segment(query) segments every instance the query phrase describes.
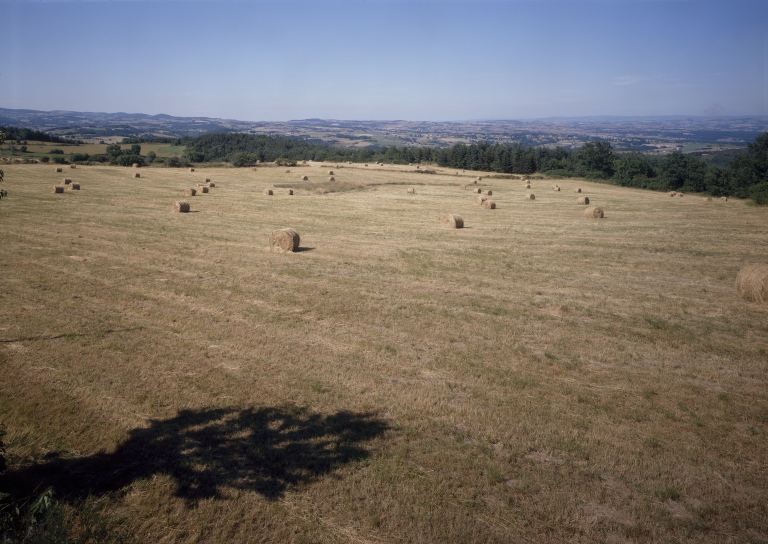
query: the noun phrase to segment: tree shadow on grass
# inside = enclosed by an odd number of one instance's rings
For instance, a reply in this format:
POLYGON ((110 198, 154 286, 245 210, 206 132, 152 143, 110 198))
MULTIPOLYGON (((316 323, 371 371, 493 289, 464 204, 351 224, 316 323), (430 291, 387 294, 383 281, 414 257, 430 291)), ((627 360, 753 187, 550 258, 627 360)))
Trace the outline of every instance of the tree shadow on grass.
POLYGON ((368 413, 339 412, 332 415, 313 414, 302 408, 282 408, 185 410, 168 420, 152 420, 149 427, 132 430, 128 439, 113 452, 72 459, 57 458, 6 474, 3 479, 8 492, 23 493, 52 486, 59 498, 71 501, 118 492, 137 480, 160 474, 170 475, 177 484, 175 495, 190 502, 220 496, 220 488, 225 487, 255 491, 272 500, 279 498, 288 487, 311 482, 345 464, 366 458, 369 454, 362 444, 381 435, 388 429, 387 424, 368 413))

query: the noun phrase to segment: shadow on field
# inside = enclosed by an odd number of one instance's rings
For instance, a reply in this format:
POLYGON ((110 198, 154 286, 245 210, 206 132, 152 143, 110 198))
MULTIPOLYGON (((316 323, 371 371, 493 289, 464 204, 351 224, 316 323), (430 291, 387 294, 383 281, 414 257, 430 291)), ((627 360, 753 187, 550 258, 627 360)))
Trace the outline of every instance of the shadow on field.
POLYGON ((169 420, 152 420, 149 427, 132 430, 128 439, 112 453, 100 453, 87 457, 72 459, 57 458, 6 474, 3 479, 15 494, 53 486, 59 499, 77 501, 90 495, 99 496, 121 490, 133 482, 157 474, 169 474, 177 483, 175 495, 191 501, 219 496, 219 487, 227 487, 255 491, 270 499, 278 499, 288 487, 310 482, 344 464, 365 458, 370 454, 361 444, 381 435, 388 429, 387 424, 367 413, 340 412, 328 416, 310 413, 300 408, 285 407, 238 410, 230 409, 185 410, 169 420))

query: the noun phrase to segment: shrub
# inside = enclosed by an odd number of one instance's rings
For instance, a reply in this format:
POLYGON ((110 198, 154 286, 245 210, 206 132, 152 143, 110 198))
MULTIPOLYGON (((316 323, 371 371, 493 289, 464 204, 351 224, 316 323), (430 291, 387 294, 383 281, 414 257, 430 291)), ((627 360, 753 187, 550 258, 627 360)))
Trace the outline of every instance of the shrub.
POLYGON ((755 204, 762 206, 768 206, 768 182, 762 182, 752 187, 749 192, 750 198, 752 198, 755 204))
POLYGON ((70 159, 73 162, 85 162, 89 160, 90 158, 89 154, 85 153, 75 153, 71 154, 70 159))
POLYGON ((63 155, 64 154, 63 150, 59 149, 53 149, 48 152, 50 154, 59 154, 63 155))
POLYGON ((147 164, 151 164, 155 161, 157 156, 155 152, 153 151, 149 151, 146 156, 146 160, 147 164))
POLYGON ((48 163, 50 159, 49 157, 45 156, 44 156, 40 158, 40 161, 43 163, 48 163))

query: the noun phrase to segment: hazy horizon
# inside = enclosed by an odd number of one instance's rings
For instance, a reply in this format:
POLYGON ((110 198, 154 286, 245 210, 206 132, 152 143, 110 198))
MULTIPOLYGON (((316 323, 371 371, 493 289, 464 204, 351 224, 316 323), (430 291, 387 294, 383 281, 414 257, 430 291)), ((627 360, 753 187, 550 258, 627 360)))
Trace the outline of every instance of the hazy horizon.
POLYGON ((768 2, 591 0, 561 1, 332 0, 306 1, 91 1, 21 2, 0 0, 0 108, 48 111, 117 112, 275 122, 306 119, 439 121, 444 122, 559 119, 593 117, 732 117, 768 115, 768 2))

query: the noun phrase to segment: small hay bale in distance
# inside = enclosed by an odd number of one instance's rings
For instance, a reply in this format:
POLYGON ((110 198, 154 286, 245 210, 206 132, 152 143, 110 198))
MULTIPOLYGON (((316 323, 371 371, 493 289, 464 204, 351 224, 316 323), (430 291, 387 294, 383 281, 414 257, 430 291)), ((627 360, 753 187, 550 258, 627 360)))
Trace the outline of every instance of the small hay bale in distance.
POLYGON ((585 217, 590 218, 604 218, 604 213, 602 209, 598 207, 590 207, 585 210, 585 217))
POLYGON ((265 189, 263 192, 264 195, 273 195, 273 190, 269 189, 265 189))
POLYGON ((363 165, 366 167, 369 165, 367 163, 363 165))
POLYGON ((492 196, 493 194, 492 190, 487 190, 485 194, 488 196, 492 196))
POLYGON ((466 184, 461 184, 460 187, 462 190, 466 190, 466 184))
POLYGON ((292 189, 287 189, 285 192, 286 195, 293 195, 294 193, 292 189))
POLYGON ((139 172, 135 172, 133 175, 134 178, 140 178, 141 176, 139 172))
POLYGON ((209 178, 205 178, 205 183, 211 184, 209 183, 211 183, 211 179, 209 178))
POLYGON ((285 172, 286 173, 290 173, 291 172, 290 169, 286 169, 285 172))
POLYGON ((441 217, 441 224, 443 228, 450 228, 459 229, 464 227, 464 221, 461 215, 454 214, 446 214, 441 217))
POLYGON ((294 252, 298 250, 300 243, 300 235, 294 230, 289 228, 272 231, 269 238, 270 251, 279 252, 294 252))
POLYGON ((71 164, 70 167, 72 169, 76 169, 76 165, 75 164, 71 164))
POLYGON ((198 186, 198 190, 201 194, 203 193, 207 193, 209 192, 209 188, 206 186, 198 186))
POLYGON ((333 174, 334 176, 334 172, 333 170, 329 170, 328 173, 328 175, 332 176, 333 174))
POLYGON ((408 188, 407 190, 407 194, 415 194, 415 189, 413 188, 408 188))
POLYGON ((531 187, 531 185, 530 184, 526 184, 525 187, 526 189, 530 189, 531 187))
POLYGON ((487 200, 487 197, 483 195, 477 195, 474 200, 476 204, 480 204, 480 205, 487 200))
POLYGON ((577 188, 573 191, 576 193, 580 193, 582 192, 581 188, 577 188))
POLYGON ((208 187, 213 188, 217 187, 216 186, 214 182, 209 182, 207 183, 208 187))
POLYGON ((556 192, 560 192, 561 190, 561 188, 559 186, 555 185, 554 187, 553 185, 553 190, 556 192))
POLYGON ((714 201, 712 197, 709 197, 705 200, 708 202, 712 202, 714 201))
POLYGON ((55 170, 56 173, 60 173, 64 170, 60 167, 56 167, 55 170))
POLYGON ((526 195, 525 199, 530 200, 535 200, 535 195, 536 194, 530 193, 526 195))
POLYGON ((72 183, 72 179, 70 178, 63 178, 63 183, 64 185, 68 185, 72 183))
POLYGON ((308 181, 309 177, 305 175, 303 176, 302 176, 301 180, 304 181, 308 181))
POLYGON ((485 209, 495 209, 497 204, 493 201, 489 200, 486 200, 482 202, 482 207, 485 209))
POLYGON ((137 168, 139 167, 138 163, 133 163, 132 166, 133 168, 137 168))
POLYGON ((335 181, 335 177, 331 176, 328 181, 330 182, 334 182, 335 181))
POLYGON ((189 168, 189 172, 193 172, 196 170, 193 168, 189 168))
POLYGON ((189 188, 185 190, 185 196, 195 196, 197 192, 198 191, 194 188, 189 188))
POLYGON ((69 185, 68 184, 68 189, 71 190, 80 190, 80 184, 78 183, 74 183, 74 182, 69 185))
POLYGON ((676 194, 678 195, 677 196, 679 197, 683 197, 685 195, 681 192, 676 194))
POLYGON ((64 191, 64 186, 62 185, 54 185, 52 188, 52 193, 63 193, 64 191))
POLYGON ((671 197, 677 196, 676 195, 677 193, 675 191, 671 191, 667 194, 671 197))
POLYGON ((577 204, 582 205, 588 205, 589 203, 590 202, 588 197, 584 196, 583 197, 579 197, 577 200, 577 204))
POLYGON ((738 273, 736 281, 736 287, 740 296, 747 301, 768 304, 768 265, 755 264, 746 266, 738 273))
POLYGON ((482 190, 479 188, 474 188, 473 191, 473 193, 480 194, 482 193, 482 190))
POLYGON ((175 201, 173 205, 173 209, 175 212, 186 213, 190 211, 190 204, 186 201, 175 201))
POLYGON ((726 196, 721 196, 720 199, 722 201, 727 201, 728 199, 728 197, 726 196))
POLYGON ((478 181, 482 181, 482 177, 481 176, 477 176, 476 180, 478 181))

